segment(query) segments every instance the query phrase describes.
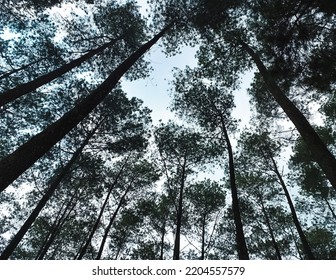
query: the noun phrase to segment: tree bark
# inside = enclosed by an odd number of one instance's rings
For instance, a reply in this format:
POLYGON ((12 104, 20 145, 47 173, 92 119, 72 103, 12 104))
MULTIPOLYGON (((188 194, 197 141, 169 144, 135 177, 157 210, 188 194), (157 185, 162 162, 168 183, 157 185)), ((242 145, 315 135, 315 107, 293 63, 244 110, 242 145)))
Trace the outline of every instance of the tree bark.
POLYGON ((327 198, 325 197, 323 197, 323 199, 326 203, 327 204, 329 209, 332 214, 333 217, 336 221, 336 215, 334 211, 327 198))
POLYGON ((131 184, 129 184, 123 195, 120 199, 118 205, 111 218, 108 225, 105 230, 103 238, 97 255, 96 260, 100 260, 102 255, 102 254, 105 244, 108 234, 115 219, 120 209, 125 202, 125 198, 129 191, 131 187, 131 184))
POLYGON ((296 127, 312 154, 317 163, 318 163, 333 187, 336 189, 336 159, 328 149, 319 136, 299 109, 295 106, 293 102, 289 100, 285 94, 276 83, 271 75, 259 57, 245 42, 238 40, 242 47, 250 56, 256 65, 266 84, 270 93, 296 127))
POLYGON ((106 206, 108 202, 110 196, 114 188, 123 172, 126 165, 130 156, 130 154, 126 159, 124 163, 119 171, 109 189, 105 199, 98 216, 94 225, 86 241, 79 254, 77 258, 79 260, 81 260, 85 254, 87 249, 90 244, 93 237, 97 229, 106 206))
POLYGON ((65 222, 74 208, 75 208, 78 198, 77 199, 77 194, 79 187, 77 187, 69 202, 67 204, 60 218, 56 219, 52 227, 52 228, 47 237, 46 240, 39 251, 35 259, 38 260, 42 260, 45 256, 49 249, 52 244, 61 230, 65 222))
POLYGON ((164 219, 162 223, 161 231, 161 235, 160 250, 160 255, 159 259, 162 260, 163 260, 164 252, 164 242, 166 230, 166 217, 164 217, 164 219))
POLYGON ((173 23, 164 28, 163 30, 142 46, 115 69, 101 85, 75 107, 58 120, 46 128, 46 129, 35 136, 12 153, 0 161, 0 192, 7 188, 11 183, 48 151, 70 131, 98 106, 115 86, 123 75, 132 67, 135 62, 159 40, 172 25, 173 23))
POLYGON ((303 246, 303 252, 305 253, 306 259, 313 260, 315 259, 310 246, 302 228, 298 219, 295 208, 285 183, 278 169, 275 161, 272 156, 270 156, 274 169, 275 174, 276 174, 280 184, 285 194, 287 201, 289 205, 294 224, 295 224, 297 230, 301 241, 303 246))
POLYGON ((205 230, 206 218, 206 214, 203 214, 202 221, 202 233, 201 240, 202 238, 201 249, 201 255, 200 259, 203 260, 204 260, 205 256, 205 230))
POLYGON ((229 159, 229 168, 230 184, 232 200, 232 205, 233 215, 236 233, 236 240, 238 255, 239 260, 249 260, 249 256, 245 238, 244 233, 239 204, 239 200, 238 195, 236 183, 235 173, 233 152, 231 143, 226 127, 226 122, 222 113, 220 109, 218 109, 215 103, 210 99, 208 99, 217 115, 220 119, 221 131, 227 146, 229 159))
POLYGON ((185 184, 186 174, 186 157, 184 157, 184 160, 182 168, 181 181, 179 197, 178 209, 177 213, 176 224, 176 229, 174 246, 173 259, 174 260, 179 260, 180 254, 180 236, 182 219, 183 201, 183 196, 185 184))
POLYGON ((18 86, 5 92, 0 95, 0 107, 1 107, 32 91, 52 81, 73 69, 74 68, 80 66, 82 63, 111 46, 118 40, 122 37, 117 38, 117 39, 105 44, 98 48, 90 51, 84 55, 56 69, 46 74, 39 77, 34 80, 18 86))
POLYGON ((43 58, 41 58, 36 61, 34 61, 32 62, 15 69, 12 70, 2 74, 0 77, 0 80, 4 79, 8 77, 13 74, 26 69, 30 66, 39 62, 47 58, 45 57, 43 58))
POLYGON ((78 158, 81 154, 83 150, 95 133, 101 123, 99 123, 95 128, 86 138, 81 145, 72 156, 69 161, 59 174, 53 181, 46 192, 30 215, 20 229, 12 239, 0 256, 0 259, 8 259, 29 229, 36 219, 43 208, 49 200, 56 190, 63 179, 70 171, 73 165, 78 158))
POLYGON ((280 260, 282 259, 281 255, 280 250, 276 241, 270 221, 266 210, 263 201, 262 196, 258 191, 258 195, 262 210, 263 214, 264 215, 267 227, 270 233, 271 238, 273 246, 274 247, 277 258, 280 260))
POLYGON ((225 122, 222 114, 219 114, 221 119, 222 132, 224 136, 226 143, 228 151, 229 157, 229 165, 230 183, 232 198, 232 207, 233 211, 234 221, 236 232, 236 240, 239 260, 249 260, 249 256, 248 251, 246 244, 240 212, 239 201, 237 190, 235 175, 234 162, 233 153, 231 143, 226 129, 225 122))
MULTIPOLYGON (((60 208, 56 217, 53 223, 48 231, 48 232, 38 252, 35 257, 35 260, 39 259, 39 257, 47 244, 52 236, 53 236, 54 232, 57 231, 58 226, 59 222, 62 217, 64 213, 63 206, 66 204, 64 203, 61 208, 60 208)), ((65 206, 65 209, 68 207, 69 206, 65 206)))
POLYGON ((301 253, 300 250, 300 249, 296 240, 295 235, 291 227, 290 228, 291 236, 292 236, 294 244, 295 244, 295 247, 298 253, 300 261, 301 260, 305 259, 304 258, 301 253))

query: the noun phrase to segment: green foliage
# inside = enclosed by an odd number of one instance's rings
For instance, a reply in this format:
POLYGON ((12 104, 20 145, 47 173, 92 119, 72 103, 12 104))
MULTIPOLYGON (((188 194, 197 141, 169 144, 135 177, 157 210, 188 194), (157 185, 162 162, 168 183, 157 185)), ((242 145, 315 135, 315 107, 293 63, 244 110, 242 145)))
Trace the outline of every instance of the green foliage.
POLYGON ((321 260, 335 260, 336 258, 336 252, 335 235, 327 229, 321 228, 312 228, 308 233, 308 237, 310 241, 310 243, 317 255, 317 258, 321 260))
MULTIPOLYGON (((306 192, 313 195, 317 195, 328 196, 330 186, 325 176, 319 167, 313 159, 309 150, 305 144, 300 137, 296 141, 290 161, 290 166, 295 173, 293 175, 293 179, 297 181, 298 185, 306 192)), ((330 128, 320 127, 316 127, 317 130, 320 136, 329 147, 333 147, 335 142, 332 130, 330 128)))
POLYGON ((235 123, 230 116, 230 114, 235 105, 234 104, 233 95, 225 88, 216 86, 215 82, 206 79, 198 69, 193 70, 187 67, 183 74, 181 71, 175 74, 173 103, 171 108, 181 116, 186 118, 190 122, 197 120, 200 126, 213 131, 221 126, 221 121, 224 120, 226 126, 232 130, 235 128, 235 123))
POLYGON ((161 124, 155 131, 155 137, 159 152, 162 158, 169 161, 173 164, 177 164, 181 167, 185 161, 186 162, 187 168, 207 163, 212 161, 212 157, 216 155, 217 151, 216 147, 212 145, 211 141, 210 141, 200 133, 193 130, 194 129, 182 127, 169 121, 167 124, 161 124))
MULTIPOLYGON (((96 131, 12 255, 11 259, 73 259, 77 257, 88 237, 111 187, 111 195, 85 255, 85 259, 95 259, 108 223, 112 220, 102 257, 106 259, 171 259, 174 245, 173 240, 180 222, 183 247, 180 257, 188 259, 234 259, 236 236, 231 206, 226 203, 227 167, 223 179, 211 174, 213 165, 228 165, 224 152, 234 150, 232 157, 249 254, 255 259, 277 259, 276 244, 283 259, 303 258, 301 241, 294 229, 291 216, 278 183, 289 183, 296 198, 295 207, 317 259, 335 259, 335 197, 330 184, 306 143, 299 137, 292 143, 271 127, 279 125, 284 115, 262 74, 256 71, 253 59, 241 43, 246 43, 256 54, 284 95, 294 102, 296 107, 309 116, 309 106, 316 107, 322 118, 321 126, 314 128, 331 152, 335 153, 335 104, 336 61, 335 40, 336 6, 333 1, 304 0, 300 1, 239 0, 149 0, 150 9, 148 19, 141 13, 138 1, 96 1, 26 0, 22 1, 3 1, 0 10, 1 32, 10 36, 0 36, 0 91, 4 92, 19 85, 35 79, 109 42, 114 42, 111 46, 61 77, 0 109, 0 158, 5 157, 75 107, 113 71, 157 31, 174 22, 161 41, 166 55, 173 55, 181 51, 184 45, 197 47, 197 68, 174 69, 171 107, 182 123, 173 122, 161 123, 152 129, 150 111, 140 99, 128 98, 118 85, 94 111, 0 195, 0 249, 4 250, 8 243, 40 200, 50 184, 61 172, 86 137, 98 125, 96 131), (258 114, 239 136, 238 143, 227 140, 239 132, 238 123, 232 116, 237 91, 245 73, 255 71, 253 81, 249 88, 250 103, 258 114), (290 175, 286 176, 285 147, 292 144, 293 148, 288 167, 290 175), (276 161, 285 167, 283 173, 276 168, 276 161), (204 173, 207 178, 199 180, 204 173)), ((141 57, 124 77, 131 80, 148 77, 150 63, 141 57)), ((238 107, 237 111, 243 116, 245 112, 238 107)))

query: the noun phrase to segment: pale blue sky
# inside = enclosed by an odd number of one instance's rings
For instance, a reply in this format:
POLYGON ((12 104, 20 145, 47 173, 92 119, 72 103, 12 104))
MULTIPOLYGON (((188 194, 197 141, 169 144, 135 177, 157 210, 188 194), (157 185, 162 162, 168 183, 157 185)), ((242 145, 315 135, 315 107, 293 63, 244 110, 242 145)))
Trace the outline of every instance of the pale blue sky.
MULTIPOLYGON (((150 77, 132 82, 130 82, 123 80, 122 85, 123 89, 128 95, 137 97, 143 100, 145 105, 152 110, 152 115, 153 123, 157 124, 158 120, 162 119, 164 121, 174 118, 174 114, 168 108, 171 99, 169 96, 170 87, 168 83, 173 80, 173 68, 176 67, 180 69, 184 69, 186 65, 193 67, 197 65, 197 62, 195 56, 197 48, 183 47, 181 53, 172 57, 166 57, 160 46, 160 40, 146 55, 146 59, 151 62, 151 66, 155 69, 150 73, 150 77)), ((252 75, 250 74, 243 80, 242 89, 235 94, 235 98, 237 106, 233 113, 233 116, 242 120, 241 125, 243 126, 247 125, 250 117, 249 103, 249 99, 246 93, 246 87, 249 85, 252 75)), ((145 0, 137 0, 137 1, 141 7, 140 9, 143 14, 147 14, 150 9, 145 0)))
MULTIPOLYGON (((145 58, 150 62, 153 69, 150 73, 149 77, 145 79, 140 79, 132 82, 124 80, 122 80, 122 85, 123 89, 130 97, 134 96, 143 100, 145 106, 149 107, 152 111, 152 118, 155 125, 161 118, 164 121, 174 118, 174 114, 168 109, 171 99, 169 95, 171 88, 169 82, 173 81, 173 68, 176 67, 180 69, 184 69, 186 65, 193 67, 197 65, 195 55, 197 48, 186 47, 182 48, 182 53, 171 57, 166 57, 162 50, 161 44, 157 44, 146 54, 145 58)), ((250 111, 249 100, 246 90, 250 83, 252 78, 252 73, 248 73, 244 77, 242 81, 241 89, 236 91, 234 96, 235 96, 236 107, 233 112, 233 116, 238 119, 241 119, 241 126, 247 126, 251 115, 250 111)))
POLYGON ((123 90, 130 96, 138 97, 144 101, 144 105, 148 107, 153 111, 152 116, 154 124, 156 124, 160 118, 164 121, 174 118, 174 114, 170 112, 168 108, 170 101, 169 93, 170 87, 168 83, 173 80, 173 68, 176 67, 183 69, 186 65, 195 66, 196 62, 194 56, 196 49, 184 48, 184 50, 181 54, 171 57, 166 57, 159 45, 157 45, 152 47, 149 53, 146 54, 146 60, 150 61, 153 70, 148 78, 138 80, 131 82, 123 80, 122 83, 123 90))

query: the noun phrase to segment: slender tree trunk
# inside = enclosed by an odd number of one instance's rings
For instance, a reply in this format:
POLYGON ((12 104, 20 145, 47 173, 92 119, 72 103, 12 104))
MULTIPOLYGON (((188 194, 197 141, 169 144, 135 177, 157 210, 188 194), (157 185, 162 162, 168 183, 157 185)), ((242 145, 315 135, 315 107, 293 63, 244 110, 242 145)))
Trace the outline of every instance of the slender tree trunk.
POLYGON ((164 242, 166 230, 165 228, 166 226, 166 218, 164 218, 161 230, 161 235, 160 250, 160 255, 159 259, 162 260, 163 260, 164 250, 164 242))
POLYGON ((20 67, 7 72, 2 74, 0 77, 0 80, 4 79, 8 77, 13 74, 26 69, 30 66, 39 62, 47 58, 44 58, 46 57, 39 59, 36 61, 34 61, 28 64, 24 65, 20 67))
MULTIPOLYGON (((59 212, 58 215, 55 219, 51 227, 47 233, 46 237, 45 237, 43 242, 38 252, 35 257, 35 260, 39 259, 39 257, 44 249, 46 245, 49 241, 53 234, 56 230, 59 222, 60 216, 62 214, 60 210, 59 212)), ((61 210, 63 209, 59 209, 61 210)))
POLYGON ((114 259, 115 260, 117 260, 121 251, 121 246, 119 246, 118 249, 117 253, 114 259))
POLYGON ((236 232, 236 240, 237 244, 238 256, 240 260, 249 260, 249 256, 248 251, 246 244, 240 212, 239 201, 236 184, 235 174, 234 163, 233 153, 231 144, 226 128, 224 119, 222 114, 220 114, 221 120, 222 131, 225 139, 228 151, 229 157, 229 165, 230 183, 232 198, 232 206, 235 226, 236 232))
POLYGON ((78 186, 71 198, 63 212, 60 218, 56 220, 52 228, 52 229, 48 235, 46 240, 40 250, 35 259, 40 260, 42 260, 45 256, 49 249, 52 244, 61 230, 65 222, 69 216, 72 211, 75 207, 77 203, 77 193, 79 189, 79 187, 78 186))
POLYGON ((79 254, 77 258, 79 260, 81 260, 85 254, 88 247, 91 243, 91 241, 98 227, 102 216, 104 212, 106 206, 108 202, 110 196, 114 188, 123 172, 126 165, 130 156, 130 154, 126 159, 124 163, 118 173, 110 187, 107 194, 105 199, 98 216, 94 225, 86 241, 79 254))
POLYGON ((239 40, 239 42, 244 50, 249 54, 255 63, 267 86, 269 91, 280 106, 284 111, 295 126, 311 152, 314 158, 321 168, 336 191, 336 159, 327 148, 319 136, 298 108, 289 100, 285 94, 276 83, 271 75, 256 53, 244 42, 239 40))
POLYGON ((200 259, 203 260, 204 260, 205 256, 205 228, 206 220, 206 216, 204 213, 202 220, 202 235, 201 239, 202 237, 201 250, 201 255, 200 259))
POLYGON ((58 120, 49 126, 43 131, 35 136, 12 153, 0 161, 0 191, 2 191, 41 157, 47 152, 71 130, 79 123, 93 110, 98 106, 115 86, 123 75, 132 67, 135 62, 159 40, 172 25, 173 23, 164 28, 163 30, 142 46, 127 59, 117 67, 101 85, 75 107, 58 120))
POLYGON ((77 260, 80 253, 81 253, 82 249, 84 246, 86 242, 86 241, 88 238, 90 234, 90 233, 89 231, 86 235, 86 236, 85 240, 84 238, 79 247, 79 249, 76 255, 74 256, 74 260, 77 260))
POLYGON ((54 249, 53 247, 53 251, 49 259, 51 260, 55 260, 56 258, 57 251, 58 253, 61 249, 62 245, 61 243, 58 243, 54 249))
POLYGON ((262 197, 260 193, 258 193, 259 200, 261 205, 262 211, 265 218, 266 224, 270 233, 273 246, 274 247, 277 258, 280 260, 282 259, 281 255, 280 250, 276 241, 273 230, 271 226, 271 224, 266 210, 264 205, 262 197))
POLYGON ((331 212, 334 219, 336 220, 336 215, 327 198, 323 197, 324 200, 328 206, 328 207, 331 212))
POLYGON ((41 246, 40 249, 36 255, 35 260, 39 259, 39 257, 43 251, 45 247, 54 233, 57 229, 60 222, 64 214, 64 213, 68 207, 69 204, 63 203, 62 207, 60 208, 56 217, 44 240, 44 241, 41 246), (65 204, 65 208, 63 207, 65 204))
POLYGON ((292 228, 290 227, 291 236, 292 236, 294 244, 295 244, 295 247, 298 253, 300 259, 302 260, 304 259, 302 255, 299 247, 297 242, 295 238, 295 235, 292 228))
POLYGON ((81 145, 72 156, 70 160, 62 170, 59 175, 57 175, 51 184, 46 192, 30 215, 20 229, 15 235, 2 253, 0 259, 8 259, 29 229, 36 219, 43 208, 49 200, 56 190, 63 179, 70 171, 73 165, 78 158, 81 154, 83 150, 95 133, 101 123, 99 123, 95 128, 86 138, 81 145))
POLYGON ((90 51, 81 57, 70 62, 46 74, 39 77, 34 80, 18 86, 5 92, 0 95, 0 107, 4 106, 5 104, 9 103, 26 94, 52 81, 73 69, 74 68, 80 66, 82 63, 111 46, 117 41, 120 40, 121 36, 115 40, 111 42, 107 43, 96 49, 90 51))
POLYGON ((271 157, 270 156, 273 165, 275 174, 276 174, 284 192, 288 203, 290 208, 292 217, 297 230, 301 241, 303 246, 303 250, 306 256, 306 259, 310 259, 311 260, 315 259, 310 246, 302 228, 298 219, 295 208, 285 183, 283 180, 281 175, 277 167, 275 160, 271 157))
POLYGON ((226 122, 222 113, 220 109, 218 109, 214 102, 210 99, 208 99, 220 120, 221 130, 225 140, 228 151, 229 161, 229 168, 230 184, 232 200, 232 207, 235 227, 236 233, 236 240, 238 255, 239 260, 249 260, 249 256, 245 238, 244 233, 239 204, 239 200, 238 195, 236 183, 235 173, 233 152, 230 139, 226 127, 226 122))
POLYGON ((182 168, 181 181, 179 197, 178 209, 177 213, 176 224, 176 228, 175 239, 173 256, 173 260, 179 260, 180 254, 180 236, 182 219, 183 201, 183 196, 185 184, 186 176, 186 157, 184 157, 184 160, 182 168))
POLYGON ((97 255, 96 260, 100 260, 102 255, 102 254, 108 234, 115 219, 119 211, 125 202, 125 198, 131 188, 131 184, 129 184, 123 195, 120 199, 118 205, 111 218, 108 225, 105 230, 103 238, 101 242, 101 243, 98 254, 97 255))
POLYGON ((221 211, 219 211, 216 216, 216 217, 214 221, 214 225, 213 225, 211 233, 208 239, 208 243, 205 249, 205 251, 208 251, 210 247, 212 242, 212 238, 214 234, 217 224, 218 218, 220 214, 221 211))

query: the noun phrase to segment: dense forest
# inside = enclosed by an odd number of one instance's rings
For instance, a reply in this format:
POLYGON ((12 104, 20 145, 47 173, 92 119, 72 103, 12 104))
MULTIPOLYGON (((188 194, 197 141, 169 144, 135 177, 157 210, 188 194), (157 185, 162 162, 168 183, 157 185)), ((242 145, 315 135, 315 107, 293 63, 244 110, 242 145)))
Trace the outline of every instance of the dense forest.
POLYGON ((0 247, 1 259, 114 259, 175 259, 274 259, 336 259, 336 2, 332 0, 122 0, 39 0, 2 0, 0 7, 0 247), (153 123, 150 110, 141 99, 127 95, 120 82, 150 78, 152 65, 146 54, 158 46, 166 56, 175 56, 191 46, 196 49, 196 67, 174 68, 168 91, 172 101, 167 105, 177 119, 153 123), (252 114, 248 126, 242 127, 232 113, 233 109, 245 114, 236 101, 244 75, 253 74, 253 79, 247 90, 252 114))

